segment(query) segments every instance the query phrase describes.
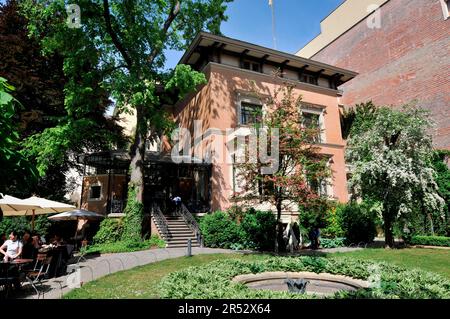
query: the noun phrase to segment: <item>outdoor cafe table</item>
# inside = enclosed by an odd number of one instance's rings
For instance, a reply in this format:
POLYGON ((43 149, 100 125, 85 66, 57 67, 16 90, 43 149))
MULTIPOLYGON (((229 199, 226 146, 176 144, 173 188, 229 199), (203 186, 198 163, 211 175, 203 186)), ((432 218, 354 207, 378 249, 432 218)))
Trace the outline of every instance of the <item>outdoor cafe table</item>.
POLYGON ((17 267, 17 274, 16 272, 17 279, 17 283, 20 283, 20 274, 23 273, 22 268, 26 265, 33 262, 33 259, 18 259, 20 258, 16 259, 15 260, 6 262, 3 259, 0 263, 4 265, 6 265, 5 264, 17 267))

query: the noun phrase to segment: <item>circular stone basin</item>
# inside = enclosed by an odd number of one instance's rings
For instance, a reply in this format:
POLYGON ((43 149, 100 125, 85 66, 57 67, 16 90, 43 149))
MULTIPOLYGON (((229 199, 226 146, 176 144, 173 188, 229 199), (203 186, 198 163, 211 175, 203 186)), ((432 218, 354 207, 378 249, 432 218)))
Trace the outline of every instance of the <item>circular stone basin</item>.
POLYGON ((366 281, 360 280, 349 277, 338 275, 334 275, 326 273, 298 272, 264 272, 266 273, 241 275, 233 278, 233 281, 242 283, 252 289, 282 291, 289 291, 288 284, 285 282, 289 279, 296 280, 304 279, 302 280, 309 282, 306 286, 305 293, 310 294, 315 294, 321 296, 328 296, 340 291, 355 291, 362 288, 368 288, 370 284, 366 281))

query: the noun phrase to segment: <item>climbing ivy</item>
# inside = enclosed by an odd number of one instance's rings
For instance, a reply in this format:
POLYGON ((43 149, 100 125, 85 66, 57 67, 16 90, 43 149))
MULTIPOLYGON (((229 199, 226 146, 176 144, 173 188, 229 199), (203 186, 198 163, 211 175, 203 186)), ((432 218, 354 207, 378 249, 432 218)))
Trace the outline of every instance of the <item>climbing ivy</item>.
POLYGON ((138 201, 136 196, 137 192, 137 186, 129 184, 128 193, 128 202, 124 211, 125 215, 123 222, 123 226, 122 241, 141 241, 142 237, 142 224, 144 208, 143 204, 138 201))

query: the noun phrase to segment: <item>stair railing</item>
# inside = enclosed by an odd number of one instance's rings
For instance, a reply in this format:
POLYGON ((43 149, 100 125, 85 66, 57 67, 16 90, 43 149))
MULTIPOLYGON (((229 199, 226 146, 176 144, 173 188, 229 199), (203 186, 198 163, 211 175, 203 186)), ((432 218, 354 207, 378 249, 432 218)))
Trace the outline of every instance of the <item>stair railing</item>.
POLYGON ((165 240, 169 239, 171 237, 167 221, 159 206, 155 203, 153 203, 152 208, 151 215, 155 223, 158 227, 161 234, 165 240))
POLYGON ((188 226, 194 233, 197 239, 197 241, 200 245, 200 247, 203 247, 203 238, 202 238, 200 229, 199 225, 192 214, 182 202, 179 210, 177 210, 188 226))

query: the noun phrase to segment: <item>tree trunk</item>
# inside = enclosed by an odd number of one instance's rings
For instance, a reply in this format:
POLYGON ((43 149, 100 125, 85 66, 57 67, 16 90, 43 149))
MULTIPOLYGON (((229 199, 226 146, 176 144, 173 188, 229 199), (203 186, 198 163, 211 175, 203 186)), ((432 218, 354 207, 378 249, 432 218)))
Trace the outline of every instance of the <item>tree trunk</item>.
POLYGON ((135 135, 135 139, 130 151, 131 162, 130 165, 130 182, 128 188, 128 197, 127 204, 124 210, 125 214, 124 223, 124 228, 122 236, 122 240, 133 240, 138 241, 142 239, 143 231, 144 209, 144 165, 145 147, 146 127, 145 118, 141 111, 143 111, 142 107, 137 107, 136 110, 137 121, 135 135))
POLYGON ((392 228, 392 222, 390 217, 389 216, 385 216, 384 220, 384 224, 385 242, 385 248, 393 248, 394 246, 394 240, 392 228))
POLYGON ((136 108, 136 124, 135 137, 133 145, 132 145, 130 154, 131 160, 130 167, 131 173, 130 180, 130 184, 136 188, 136 201, 143 204, 144 184, 144 166, 145 148, 146 126, 145 120, 143 114, 143 110, 140 106, 136 108))
POLYGON ((282 226, 281 219, 281 215, 282 201, 280 198, 276 200, 277 218, 276 230, 275 239, 275 253, 278 253, 279 251, 279 239, 281 232, 282 234, 281 224, 282 226))

